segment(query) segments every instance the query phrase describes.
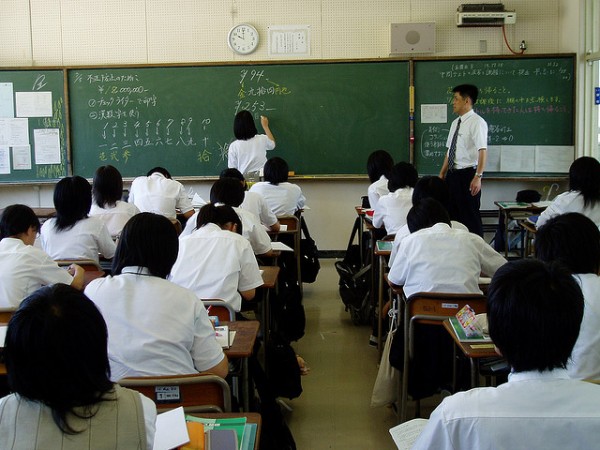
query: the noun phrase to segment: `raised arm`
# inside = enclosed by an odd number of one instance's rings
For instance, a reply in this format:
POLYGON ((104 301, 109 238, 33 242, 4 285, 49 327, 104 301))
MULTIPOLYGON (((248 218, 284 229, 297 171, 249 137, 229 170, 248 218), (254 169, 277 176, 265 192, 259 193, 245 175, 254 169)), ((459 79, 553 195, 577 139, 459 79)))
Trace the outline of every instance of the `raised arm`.
POLYGON ((261 124, 267 136, 271 141, 275 142, 275 139, 269 127, 269 122, 267 117, 261 115, 261 124))

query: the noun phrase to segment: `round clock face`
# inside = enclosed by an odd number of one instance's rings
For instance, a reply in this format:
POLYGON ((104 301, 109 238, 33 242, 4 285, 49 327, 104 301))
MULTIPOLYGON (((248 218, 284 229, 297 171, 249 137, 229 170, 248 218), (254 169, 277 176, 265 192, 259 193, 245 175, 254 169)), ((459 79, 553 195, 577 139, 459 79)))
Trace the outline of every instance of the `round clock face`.
POLYGON ((248 24, 241 24, 233 27, 228 34, 228 45, 233 51, 239 54, 248 54, 253 52, 257 48, 259 41, 259 35, 257 30, 252 26, 248 24))

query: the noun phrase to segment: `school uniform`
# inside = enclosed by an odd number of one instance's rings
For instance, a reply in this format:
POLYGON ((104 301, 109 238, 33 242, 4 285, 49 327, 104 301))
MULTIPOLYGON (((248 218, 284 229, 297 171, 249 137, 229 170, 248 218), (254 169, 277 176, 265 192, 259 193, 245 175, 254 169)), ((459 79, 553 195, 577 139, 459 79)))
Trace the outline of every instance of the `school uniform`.
POLYGON ((8 237, 0 240, 0 308, 17 308, 22 300, 43 286, 57 283, 72 284, 73 278, 66 270, 61 268, 43 251, 33 246, 25 244, 21 239, 8 237))
POLYGON ((413 450, 427 449, 448 450, 477 448, 482 449, 528 449, 561 450, 574 448, 581 449, 597 448, 600 440, 600 387, 590 383, 569 379, 564 369, 541 372, 536 371, 512 373, 507 382, 499 386, 474 389, 447 397, 432 413, 427 424, 413 446, 413 450))
POLYGON ((542 226, 551 218, 563 214, 573 212, 581 213, 591 220, 600 228, 600 202, 596 202, 595 206, 584 206, 584 198, 579 191, 568 191, 557 196, 552 202, 540 215, 536 223, 536 227, 538 228, 542 226))
POLYGON ((489 246, 482 238, 472 233, 452 228, 444 223, 438 223, 432 227, 420 230, 404 238, 387 278, 396 285, 403 285, 404 292, 407 297, 418 292, 467 293, 481 293, 478 284, 479 277, 481 272, 489 276, 493 276, 497 269, 507 261, 489 246))
POLYGON ((371 184, 368 188, 368 195, 370 207, 372 210, 376 207, 378 202, 381 197, 389 193, 388 184, 388 180, 383 174, 380 179, 371 184))
POLYGON ((224 358, 221 346, 217 343, 214 330, 204 306, 194 293, 167 280, 150 275, 148 269, 137 267, 125 267, 120 275, 97 279, 91 282, 83 292, 98 306, 107 324, 109 337, 108 348, 112 381, 127 377, 173 375, 203 372, 219 364, 224 358))
POLYGON ((133 180, 128 199, 129 203, 134 203, 141 212, 150 212, 162 215, 173 221, 176 220, 176 208, 183 214, 193 210, 192 204, 183 186, 180 182, 168 178, 159 172, 155 172, 147 177, 139 177, 133 180))
POLYGON ((600 276, 593 274, 576 274, 574 276, 581 288, 584 296, 584 313, 578 338, 573 349, 570 359, 567 366, 567 370, 570 377, 576 379, 600 379, 600 276))
POLYGON ((254 214, 259 218, 260 222, 269 228, 277 222, 277 218, 270 209, 262 196, 255 192, 245 191, 244 201, 239 207, 254 214))
POLYGON ((386 234, 396 234, 401 227, 406 224, 407 215, 412 206, 412 200, 413 188, 402 188, 381 197, 380 198, 375 208, 373 218, 373 226, 377 228, 385 227, 386 234))
POLYGON ((195 292, 198 297, 204 299, 218 298, 227 302, 238 312, 241 307, 241 297, 238 291, 245 291, 257 288, 263 284, 257 262, 249 242, 237 233, 221 229, 217 224, 209 223, 180 240, 179 254, 171 273, 170 279, 174 282, 195 292))
POLYGON ((129 219, 140 212, 138 208, 134 204, 121 201, 117 201, 114 207, 99 207, 96 203, 92 203, 89 215, 93 217, 96 217, 103 221, 113 239, 117 238, 120 234, 125 225, 129 219))
POLYGON ((116 249, 116 246, 104 223, 99 218, 93 217, 90 217, 78 220, 72 228, 60 231, 55 229, 56 218, 49 219, 43 224, 40 234, 42 248, 53 260, 70 259, 87 259, 99 262, 99 254, 102 254, 105 258, 109 259, 113 257, 116 249))
POLYGON ((254 192, 262 195, 265 201, 273 213, 277 216, 293 215, 298 209, 302 209, 305 205, 306 200, 301 190, 297 185, 287 182, 283 182, 276 185, 266 182, 258 182, 251 187, 250 192, 254 192))
POLYGON ((236 140, 229 145, 228 154, 228 168, 236 168, 243 174, 260 171, 264 166, 267 160, 266 152, 275 149, 275 143, 267 136, 263 134, 258 134, 251 138, 246 140, 236 140))

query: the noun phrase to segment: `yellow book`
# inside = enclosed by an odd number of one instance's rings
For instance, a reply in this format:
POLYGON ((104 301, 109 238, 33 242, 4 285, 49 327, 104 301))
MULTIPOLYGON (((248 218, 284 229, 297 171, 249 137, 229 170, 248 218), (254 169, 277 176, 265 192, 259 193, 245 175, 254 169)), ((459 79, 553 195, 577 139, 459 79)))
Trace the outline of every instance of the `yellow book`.
POLYGON ((180 450, 205 450, 205 437, 204 424, 197 422, 191 422, 187 421, 186 424, 188 432, 190 438, 190 442, 184 446, 180 447, 180 450))

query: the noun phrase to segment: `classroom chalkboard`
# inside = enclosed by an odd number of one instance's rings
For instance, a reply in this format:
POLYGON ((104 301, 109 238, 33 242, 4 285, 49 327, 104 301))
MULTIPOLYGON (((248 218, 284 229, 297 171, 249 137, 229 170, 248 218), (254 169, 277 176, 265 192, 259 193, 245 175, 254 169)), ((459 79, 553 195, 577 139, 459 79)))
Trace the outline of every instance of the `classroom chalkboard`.
POLYGON ((462 59, 426 61, 414 61, 415 106, 415 162, 420 174, 438 174, 447 149, 446 142, 451 122, 455 117, 452 111, 452 87, 465 83, 477 85, 481 93, 474 109, 488 122, 488 163, 485 175, 512 176, 553 175, 547 172, 557 165, 547 158, 565 158, 562 167, 568 168, 568 161, 573 159, 574 131, 574 56, 560 56, 481 59, 462 59), (446 104, 447 119, 441 119, 436 105, 446 104), (499 169, 506 166, 511 168, 507 172, 499 169))
POLYGON ((52 70, 0 70, 0 183, 53 181, 67 175, 68 170, 65 93, 64 71, 60 69, 52 70))
POLYGON ((233 139, 233 119, 238 110, 247 109, 253 113, 260 133, 259 115, 267 115, 277 148, 267 155, 284 157, 296 174, 365 174, 367 156, 375 149, 386 149, 398 160, 408 160, 408 61, 362 61, 358 62, 139 67, 70 69, 68 75, 73 172, 90 178, 98 165, 113 164, 127 177, 140 176, 156 165, 167 167, 174 176, 214 176, 227 166, 227 149, 233 139))

